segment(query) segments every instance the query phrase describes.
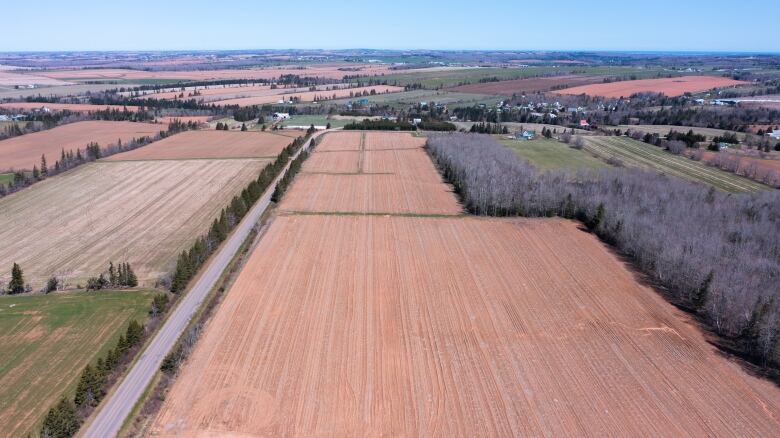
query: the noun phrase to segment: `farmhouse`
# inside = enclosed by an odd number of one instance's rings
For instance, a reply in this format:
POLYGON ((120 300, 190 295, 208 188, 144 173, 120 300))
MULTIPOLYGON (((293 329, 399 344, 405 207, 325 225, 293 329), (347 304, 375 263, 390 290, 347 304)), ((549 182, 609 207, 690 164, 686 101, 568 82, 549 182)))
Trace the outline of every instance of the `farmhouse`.
POLYGON ((588 119, 581 119, 579 123, 579 126, 582 127, 586 127, 590 126, 587 120, 588 119))
POLYGON ((289 113, 277 113, 279 112, 275 113, 272 115, 274 121, 284 120, 290 118, 289 113))
POLYGON ((515 133, 515 139, 520 140, 532 140, 535 136, 535 131, 531 130, 524 130, 515 133))
POLYGON ((780 140, 780 130, 773 130, 772 132, 767 134, 771 138, 780 140))

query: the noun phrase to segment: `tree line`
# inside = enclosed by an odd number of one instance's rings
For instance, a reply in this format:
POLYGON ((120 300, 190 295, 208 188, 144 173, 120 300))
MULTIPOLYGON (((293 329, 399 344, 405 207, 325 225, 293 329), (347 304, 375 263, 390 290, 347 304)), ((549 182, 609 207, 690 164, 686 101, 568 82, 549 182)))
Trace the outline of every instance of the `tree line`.
POLYGON ((285 147, 272 163, 265 166, 258 177, 254 180, 238 195, 233 198, 228 206, 222 209, 219 217, 214 220, 208 232, 194 241, 191 247, 179 254, 169 285, 170 291, 176 293, 184 290, 189 282, 208 258, 227 237, 230 232, 240 221, 252 206, 262 195, 290 160, 306 141, 307 137, 297 137, 292 143, 285 147))
POLYGON ((123 262, 115 266, 113 262, 109 262, 109 266, 106 272, 102 272, 96 277, 92 277, 87 280, 86 285, 86 290, 98 290, 112 288, 137 287, 138 283, 137 277, 129 263, 123 262))
POLYGON ((630 257, 638 268, 667 288, 673 301, 699 315, 729 346, 762 366, 777 367, 780 357, 780 301, 777 296, 780 265, 780 192, 774 191, 737 195, 721 193, 709 188, 673 177, 632 169, 612 169, 603 171, 596 177, 581 175, 574 179, 559 172, 540 172, 486 135, 452 134, 429 137, 427 149, 445 178, 452 183, 468 211, 476 215, 545 217, 558 216, 580 220, 602 239, 630 257))

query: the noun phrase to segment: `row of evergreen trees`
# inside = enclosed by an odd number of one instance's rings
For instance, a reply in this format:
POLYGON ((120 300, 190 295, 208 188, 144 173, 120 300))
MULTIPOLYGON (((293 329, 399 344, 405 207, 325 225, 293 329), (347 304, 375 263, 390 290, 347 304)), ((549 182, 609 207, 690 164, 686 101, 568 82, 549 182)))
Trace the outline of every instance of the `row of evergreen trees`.
POLYGON ((297 138, 280 153, 273 162, 268 164, 261 172, 257 179, 253 180, 240 194, 234 197, 229 205, 221 211, 219 218, 215 219, 207 233, 196 240, 189 250, 182 251, 178 258, 171 280, 170 288, 171 292, 177 293, 185 289, 191 279, 221 242, 225 240, 230 232, 260 197, 284 168, 289 160, 301 147, 309 136, 297 138))
POLYGON ((115 268, 113 262, 109 262, 109 267, 106 273, 101 273, 96 277, 89 278, 86 285, 86 289, 91 290, 99 290, 109 288, 134 287, 138 285, 137 277, 128 262, 119 263, 115 268))
POLYGON ((296 159, 292 161, 288 170, 282 178, 278 182, 272 195, 272 202, 279 202, 296 175, 299 171, 303 163, 308 157, 310 154, 311 150, 307 150, 300 153, 296 159))
POLYGON ((481 122, 479 123, 474 123, 470 128, 469 132, 473 133, 490 134, 508 134, 509 132, 508 128, 497 123, 481 122))
POLYGON ((83 370, 72 398, 63 396, 57 404, 49 410, 43 421, 39 436, 48 438, 63 437, 72 437, 77 433, 82 422, 99 403, 106 394, 110 378, 117 368, 126 356, 128 351, 141 343, 144 337, 144 327, 134 319, 128 325, 125 333, 121 335, 115 347, 108 351, 105 356, 98 359, 95 365, 89 364, 83 370))

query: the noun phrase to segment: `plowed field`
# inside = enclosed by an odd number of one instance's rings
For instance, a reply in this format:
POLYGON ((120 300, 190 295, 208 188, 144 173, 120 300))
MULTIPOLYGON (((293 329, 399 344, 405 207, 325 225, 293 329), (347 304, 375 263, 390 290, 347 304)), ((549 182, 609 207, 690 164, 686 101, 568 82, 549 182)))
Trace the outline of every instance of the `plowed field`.
POLYGON ((579 230, 575 223, 561 220, 504 220, 315 215, 278 217, 260 244, 225 299, 165 401, 152 432, 162 435, 216 435, 229 433, 278 436, 773 436, 780 426, 780 392, 769 384, 752 378, 715 353, 696 328, 654 292, 637 284, 633 274, 594 237, 579 230))
POLYGON ((623 81, 579 86, 565 89, 555 92, 559 94, 577 95, 583 94, 613 98, 628 97, 636 93, 648 92, 653 93, 661 93, 671 97, 683 95, 688 92, 693 93, 705 91, 717 87, 730 87, 746 83, 744 82, 722 77, 706 76, 685 76, 681 77, 623 81))
POLYGON ((780 427, 780 391, 769 383, 754 378, 713 350, 696 326, 658 294, 637 282, 636 276, 592 235, 579 229, 575 222, 557 219, 489 219, 464 216, 422 217, 439 198, 456 205, 454 195, 428 183, 407 183, 438 178, 430 162, 426 168, 416 157, 424 151, 400 147, 419 140, 407 135, 371 133, 328 134, 283 199, 280 213, 247 261, 176 380, 149 432, 161 436, 688 436, 773 436, 780 427), (298 195, 330 213, 284 214, 298 195), (343 214, 354 207, 356 196, 368 212, 382 200, 382 208, 409 214, 343 214), (363 156, 354 175, 328 175, 356 156, 363 156), (390 174, 364 173, 371 154, 393 154, 374 157, 390 174), (361 183, 367 187, 352 197, 340 194, 361 183), (331 152, 341 140, 352 152, 331 152), (339 153, 343 159, 316 158, 339 153), (322 173, 305 173, 313 167, 322 173))
POLYGON ((59 159, 63 149, 67 151, 79 149, 84 150, 88 143, 95 142, 104 147, 116 143, 120 138, 123 142, 127 142, 134 138, 155 135, 166 128, 159 124, 105 121, 87 121, 63 125, 55 128, 8 139, 0 141, 0 171, 12 168, 17 169, 32 169, 33 165, 40 166, 41 155, 45 155, 49 166, 53 166, 55 161, 59 159))
POLYGON ((307 161, 279 207, 286 211, 309 212, 438 214, 452 215, 461 213, 462 209, 455 200, 450 187, 444 184, 422 148, 424 140, 405 133, 359 132, 329 133, 307 161))
POLYGON ((204 130, 200 131, 186 131, 137 149, 107 157, 107 161, 145 160, 211 158, 244 158, 259 157, 272 158, 279 154, 283 148, 292 142, 291 138, 273 133, 204 130))

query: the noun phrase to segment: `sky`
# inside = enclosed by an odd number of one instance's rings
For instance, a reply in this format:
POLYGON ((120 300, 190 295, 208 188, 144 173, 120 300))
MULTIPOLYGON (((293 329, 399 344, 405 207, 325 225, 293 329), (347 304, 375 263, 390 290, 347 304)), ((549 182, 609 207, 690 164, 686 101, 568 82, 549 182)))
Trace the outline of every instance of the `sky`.
POLYGON ((559 0, 554 2, 518 0, 381 1, 254 1, 234 0, 223 2, 195 0, 182 1, 116 0, 40 0, 34 2, 8 1, 0 6, 0 51, 143 50, 318 49, 374 48, 380 49, 511 50, 706 51, 739 52, 780 52, 777 0, 647 0, 643 1, 559 0))

